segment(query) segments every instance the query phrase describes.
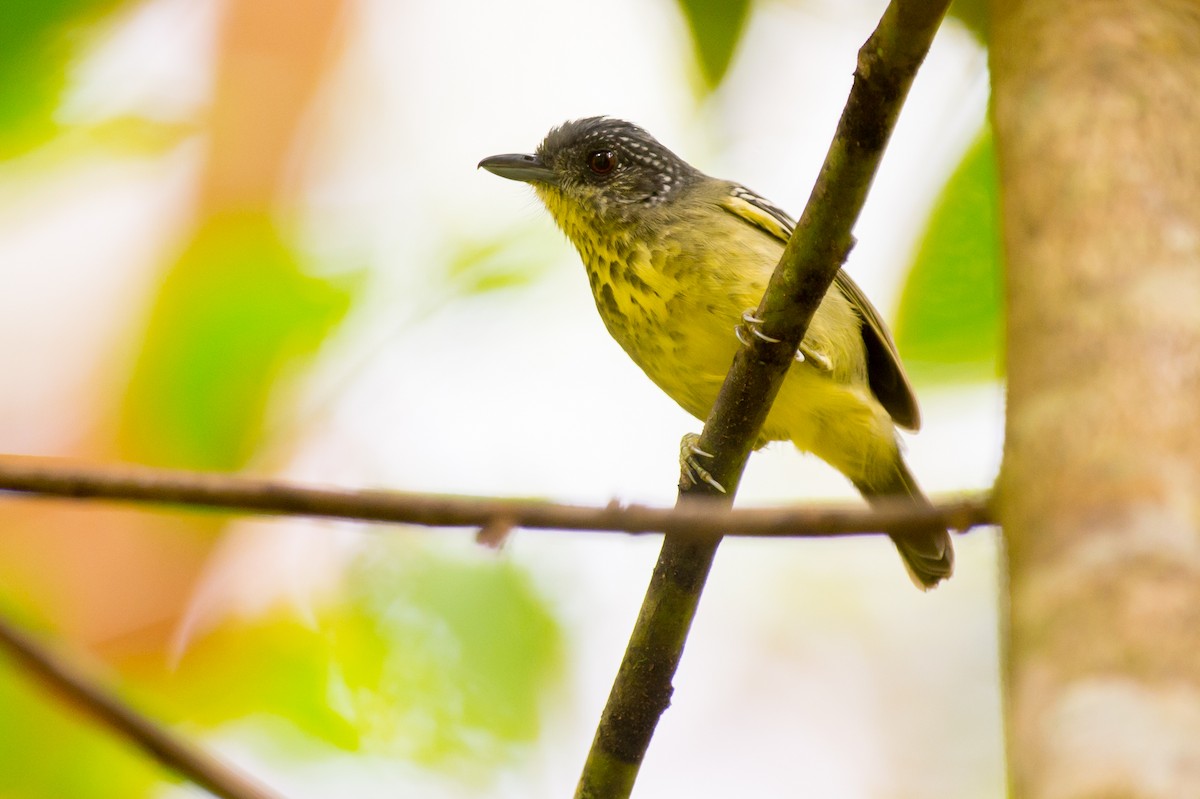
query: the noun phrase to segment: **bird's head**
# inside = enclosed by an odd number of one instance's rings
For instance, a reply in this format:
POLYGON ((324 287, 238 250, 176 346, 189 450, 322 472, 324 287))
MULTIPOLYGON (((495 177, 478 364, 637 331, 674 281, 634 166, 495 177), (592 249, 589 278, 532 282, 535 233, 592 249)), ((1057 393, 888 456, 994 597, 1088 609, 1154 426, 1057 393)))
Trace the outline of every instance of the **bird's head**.
POLYGON ((478 166, 503 177, 530 183, 560 225, 574 239, 572 228, 578 223, 600 230, 612 225, 623 225, 642 218, 649 212, 667 206, 703 176, 642 129, 628 122, 604 117, 593 117, 565 123, 551 130, 533 154, 507 154, 485 158, 478 166))

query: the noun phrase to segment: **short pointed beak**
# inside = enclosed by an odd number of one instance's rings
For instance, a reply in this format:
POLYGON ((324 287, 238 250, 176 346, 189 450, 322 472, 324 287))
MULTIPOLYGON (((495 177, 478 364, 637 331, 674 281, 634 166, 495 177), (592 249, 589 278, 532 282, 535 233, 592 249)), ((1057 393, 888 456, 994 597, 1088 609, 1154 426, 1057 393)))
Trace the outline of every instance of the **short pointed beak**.
POLYGON ((558 185, 559 181, 553 170, 542 161, 537 155, 525 154, 504 154, 487 157, 480 162, 478 166, 504 178, 525 182, 536 182, 551 185, 558 185))

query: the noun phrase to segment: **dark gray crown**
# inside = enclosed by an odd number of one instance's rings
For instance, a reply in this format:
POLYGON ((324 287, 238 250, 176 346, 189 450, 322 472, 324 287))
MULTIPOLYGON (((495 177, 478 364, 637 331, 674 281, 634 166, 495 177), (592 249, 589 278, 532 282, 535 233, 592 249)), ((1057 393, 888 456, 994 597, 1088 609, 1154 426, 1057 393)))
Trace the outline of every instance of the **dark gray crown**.
POLYGON ((611 186, 613 193, 628 201, 662 202, 672 197, 680 189, 704 176, 641 128, 626 121, 605 117, 590 117, 565 123, 551 130, 537 149, 538 157, 565 179, 611 186), (599 151, 611 151, 616 157, 616 167, 610 175, 597 176, 590 173, 587 164, 588 156, 599 151))

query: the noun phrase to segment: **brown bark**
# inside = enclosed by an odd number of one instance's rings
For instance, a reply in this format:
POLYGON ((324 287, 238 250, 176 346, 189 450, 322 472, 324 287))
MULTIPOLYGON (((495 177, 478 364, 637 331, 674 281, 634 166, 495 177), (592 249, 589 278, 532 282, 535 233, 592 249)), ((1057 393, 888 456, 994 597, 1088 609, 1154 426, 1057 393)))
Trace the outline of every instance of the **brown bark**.
POLYGON ((1010 637, 1005 659, 1011 783, 1016 797, 1200 797, 1200 3, 1181 0, 995 0, 992 50, 995 125, 1008 267, 1008 409, 1006 449, 997 509, 1006 534, 1010 571, 1010 637))

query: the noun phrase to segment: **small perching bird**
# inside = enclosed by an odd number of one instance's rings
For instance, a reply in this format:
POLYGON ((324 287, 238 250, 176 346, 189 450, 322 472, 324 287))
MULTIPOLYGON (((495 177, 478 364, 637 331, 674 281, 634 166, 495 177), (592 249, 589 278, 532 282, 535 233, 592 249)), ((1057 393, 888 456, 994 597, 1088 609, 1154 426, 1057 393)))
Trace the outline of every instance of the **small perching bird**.
MULTIPOLYGON (((611 335, 654 382, 693 416, 706 420, 744 334, 762 335, 748 309, 756 308, 795 224, 785 213, 743 186, 700 173, 636 125, 603 116, 568 122, 550 131, 534 153, 486 157, 479 166, 500 176, 529 183, 582 257, 599 313, 611 335)), ((870 501, 899 496, 928 504, 901 456, 894 425, 916 431, 920 422, 916 400, 890 335, 880 315, 844 271, 840 271, 818 309, 760 433, 757 446, 783 439, 835 466, 870 501)), ((947 530, 937 525, 917 534, 893 538, 915 583, 928 589, 953 573, 953 549, 947 530)), ((712 480, 698 460, 706 455, 693 448, 684 461, 694 478, 712 480)))

